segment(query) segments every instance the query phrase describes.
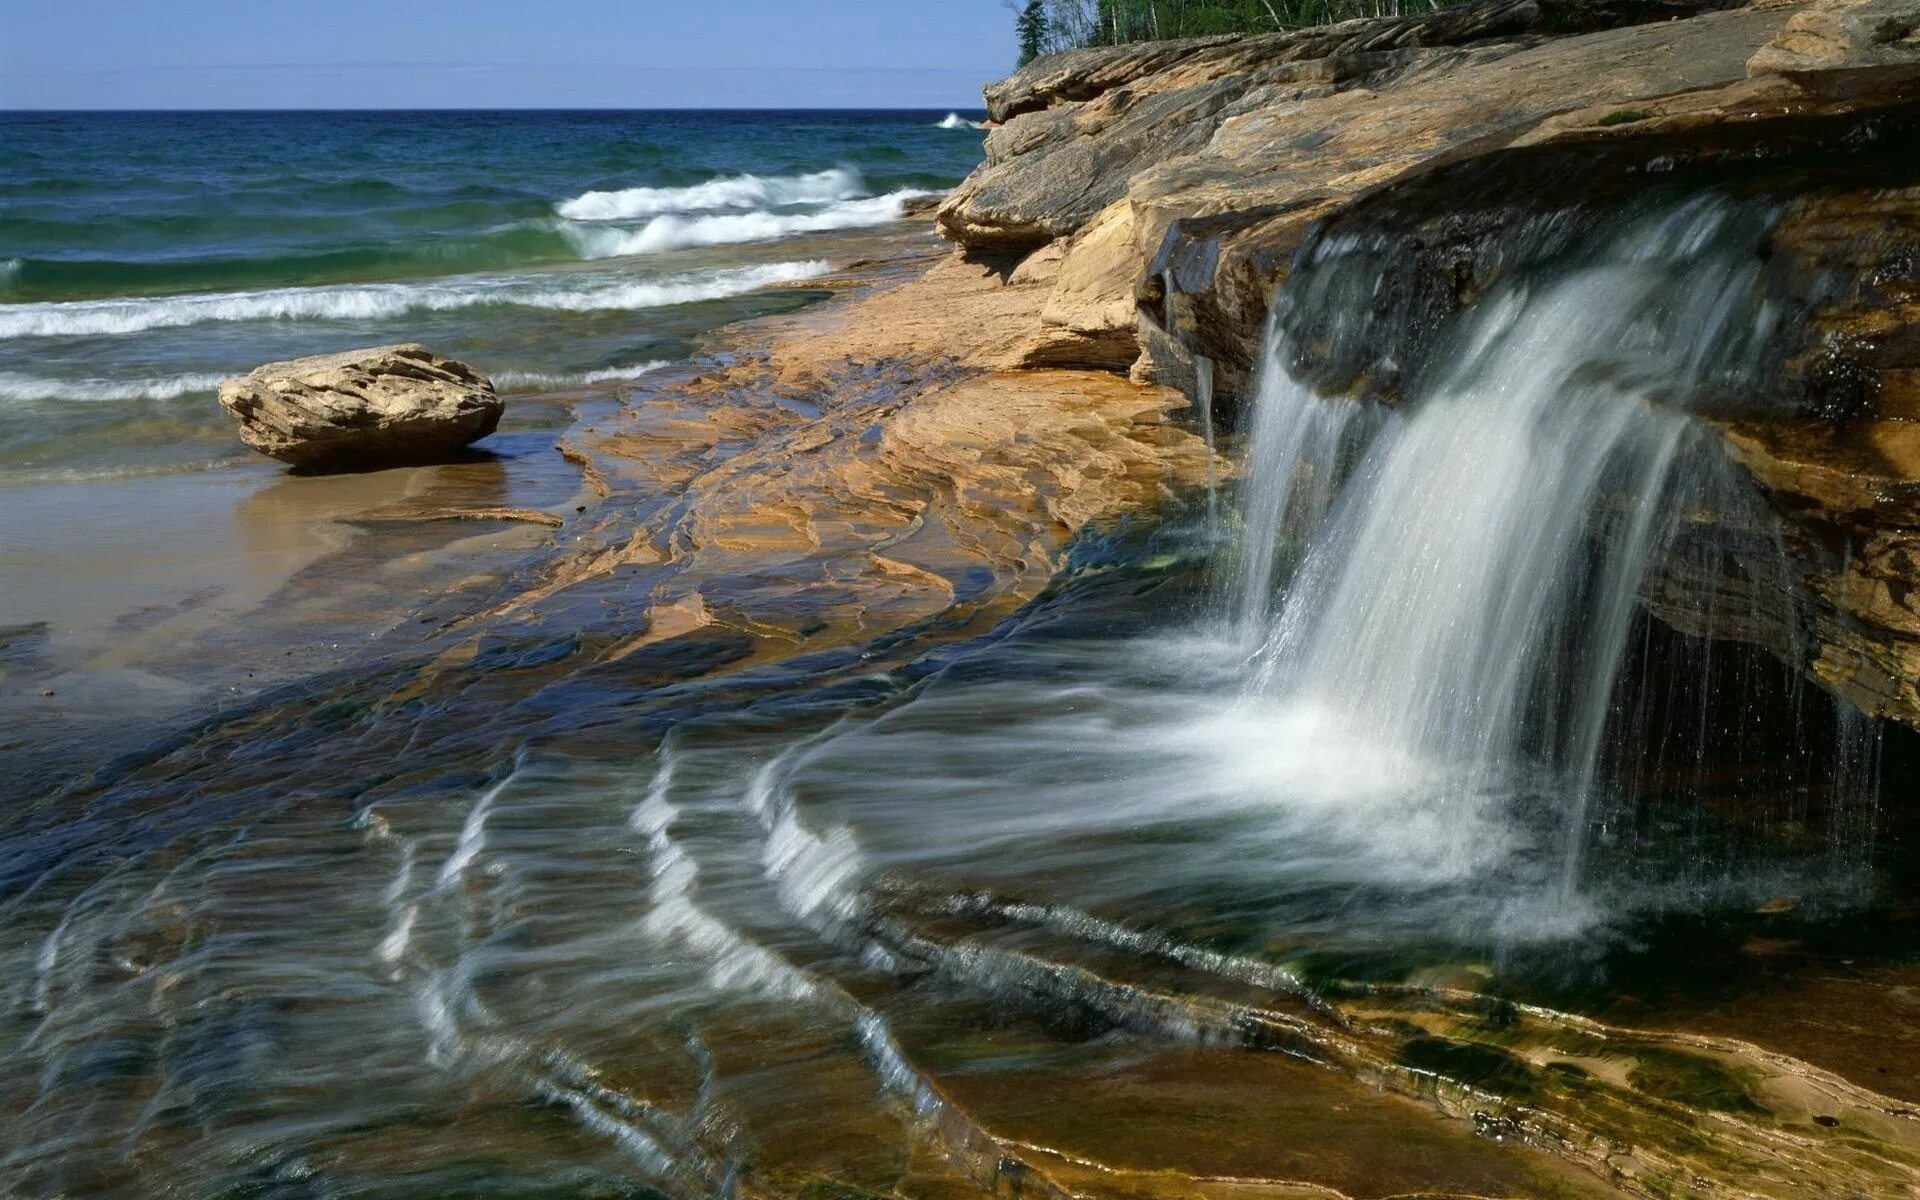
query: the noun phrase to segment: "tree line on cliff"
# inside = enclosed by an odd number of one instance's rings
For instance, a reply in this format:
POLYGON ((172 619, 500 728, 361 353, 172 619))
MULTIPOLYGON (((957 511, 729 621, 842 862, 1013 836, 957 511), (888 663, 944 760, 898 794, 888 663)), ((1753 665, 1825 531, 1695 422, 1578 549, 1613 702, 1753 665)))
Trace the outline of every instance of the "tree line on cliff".
POLYGON ((1451 0, 1027 0, 1014 4, 1021 65, 1046 53, 1089 46, 1240 32, 1268 32, 1325 24, 1357 17, 1398 16, 1440 8, 1451 0))

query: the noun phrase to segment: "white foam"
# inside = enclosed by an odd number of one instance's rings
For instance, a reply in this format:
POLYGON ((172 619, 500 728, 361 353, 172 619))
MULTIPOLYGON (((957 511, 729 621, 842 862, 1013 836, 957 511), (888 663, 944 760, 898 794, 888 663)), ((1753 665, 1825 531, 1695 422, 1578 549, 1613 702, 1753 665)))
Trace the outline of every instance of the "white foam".
POLYGON ((438 884, 442 889, 456 884, 485 847, 486 822, 495 802, 514 778, 511 774, 482 795, 471 808, 465 821, 454 852, 445 862, 439 875, 438 884))
POLYGON ((693 895, 699 873, 697 865, 662 827, 649 837, 649 846, 653 880, 649 890, 650 909, 641 926, 646 934, 660 943, 684 947, 708 961, 707 983, 718 990, 751 992, 790 1002, 811 1002, 823 998, 810 976, 767 948, 754 943, 699 906, 693 895))
POLYGON ((855 906, 853 885, 863 873, 863 863, 851 832, 842 825, 831 830, 823 838, 800 824, 796 814, 789 810, 770 831, 763 855, 763 864, 779 888, 783 907, 801 918, 811 918, 824 911, 842 919, 849 916, 855 906))
POLYGON ((654 1139, 634 1125, 606 1112, 584 1095, 574 1090, 548 1085, 540 1089, 548 1099, 564 1104, 573 1111, 583 1126, 592 1132, 612 1141, 654 1175, 663 1175, 673 1167, 673 1159, 654 1139))
POLYGON ((720 178, 687 187, 643 187, 606 191, 590 191, 555 206, 561 217, 577 221, 639 220, 666 214, 702 213, 733 209, 764 209, 803 204, 823 204, 859 198, 866 193, 863 179, 853 170, 838 168, 805 175, 765 177, 748 174, 720 178))
POLYGON ((831 269, 825 261, 813 260, 730 268, 654 279, 588 274, 570 276, 472 277, 429 283, 312 287, 150 298, 25 304, 0 307, 0 339, 125 334, 208 323, 289 320, 376 320, 422 311, 448 311, 482 306, 521 307, 574 312, 639 310, 728 298, 774 284, 816 277, 831 269))
POLYGON ((885 1089, 910 1100, 916 1110, 922 1113, 933 1111, 940 1106, 939 1098, 906 1059, 893 1038, 884 1019, 876 1013, 864 1012, 855 1022, 856 1036, 873 1070, 885 1089))
POLYGON ((880 196, 837 202, 813 212, 756 211, 692 216, 673 214, 661 214, 634 230, 578 224, 562 225, 562 232, 583 258, 596 259, 640 255, 692 247, 730 245, 771 240, 796 234, 876 226, 901 219, 907 201, 934 193, 917 190, 902 190, 880 196))
POLYGON ((172 475, 224 470, 252 460, 236 456, 227 458, 89 468, 68 467, 3 472, 6 482, 14 485, 37 484, 54 485, 162 477, 172 475))
POLYGON ((506 371, 495 373, 491 377, 496 386, 503 389, 524 389, 581 386, 607 382, 639 379, 671 364, 663 359, 622 367, 610 368, 581 373, 564 373, 517 371, 506 371))
POLYGON ((74 906, 70 906, 64 910, 58 923, 44 941, 36 957, 36 980, 34 990, 34 1011, 44 1016, 50 1013, 54 974, 59 961, 61 941, 67 930, 72 918, 74 906))
POLYGON ((419 915, 418 906, 408 906, 383 939, 377 951, 378 957, 382 962, 390 965, 398 963, 405 954, 410 944, 412 932, 419 915))
POLYGON ((985 123, 968 120, 956 112, 950 112, 946 117, 936 123, 936 127, 945 130, 980 130, 986 128, 985 123))
POLYGON ((659 755, 659 767, 650 783, 645 798, 629 815, 629 824, 632 829, 650 838, 663 834, 678 815, 677 810, 668 800, 675 771, 670 745, 662 745, 659 755))
POLYGON ((83 379, 61 379, 0 371, 0 401, 28 402, 50 400, 68 400, 98 402, 128 402, 146 400, 167 400, 190 394, 214 392, 224 376, 217 373, 195 373, 133 380, 83 379))

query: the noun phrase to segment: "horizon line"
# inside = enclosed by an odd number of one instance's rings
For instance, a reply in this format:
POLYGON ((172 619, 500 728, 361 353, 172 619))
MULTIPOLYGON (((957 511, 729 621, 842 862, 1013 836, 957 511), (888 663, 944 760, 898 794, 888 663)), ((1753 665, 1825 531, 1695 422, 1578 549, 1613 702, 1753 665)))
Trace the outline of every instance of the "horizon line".
POLYGON ((573 105, 393 107, 389 106, 333 107, 303 106, 273 108, 257 107, 183 107, 161 106, 132 108, 88 107, 22 107, 0 106, 0 115, 82 115, 201 114, 263 114, 313 113, 322 114, 377 113, 517 113, 546 112, 613 113, 687 113, 926 112, 949 111, 986 112, 984 105, 947 104, 873 105, 766 106, 760 105, 649 106, 585 106, 573 105))

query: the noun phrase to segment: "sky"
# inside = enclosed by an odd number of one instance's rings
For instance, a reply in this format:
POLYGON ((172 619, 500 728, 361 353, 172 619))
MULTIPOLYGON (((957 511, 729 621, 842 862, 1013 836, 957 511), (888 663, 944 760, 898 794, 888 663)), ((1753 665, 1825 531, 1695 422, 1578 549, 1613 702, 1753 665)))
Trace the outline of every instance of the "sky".
POLYGON ((167 108, 883 107, 978 108, 981 85, 1010 71, 1015 54, 1012 13, 998 0, 276 0, 0 0, 0 109, 167 108))

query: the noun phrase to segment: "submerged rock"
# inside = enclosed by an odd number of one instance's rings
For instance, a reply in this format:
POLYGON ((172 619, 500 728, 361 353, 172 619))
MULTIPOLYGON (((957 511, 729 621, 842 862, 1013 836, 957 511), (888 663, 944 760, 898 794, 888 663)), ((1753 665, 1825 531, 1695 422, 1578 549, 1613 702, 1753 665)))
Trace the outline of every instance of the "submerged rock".
POLYGON ((265 364, 246 375, 222 382, 219 401, 240 423, 240 437, 252 449, 302 468, 324 470, 443 461, 496 429, 505 407, 490 381, 466 365, 408 343, 265 364))

